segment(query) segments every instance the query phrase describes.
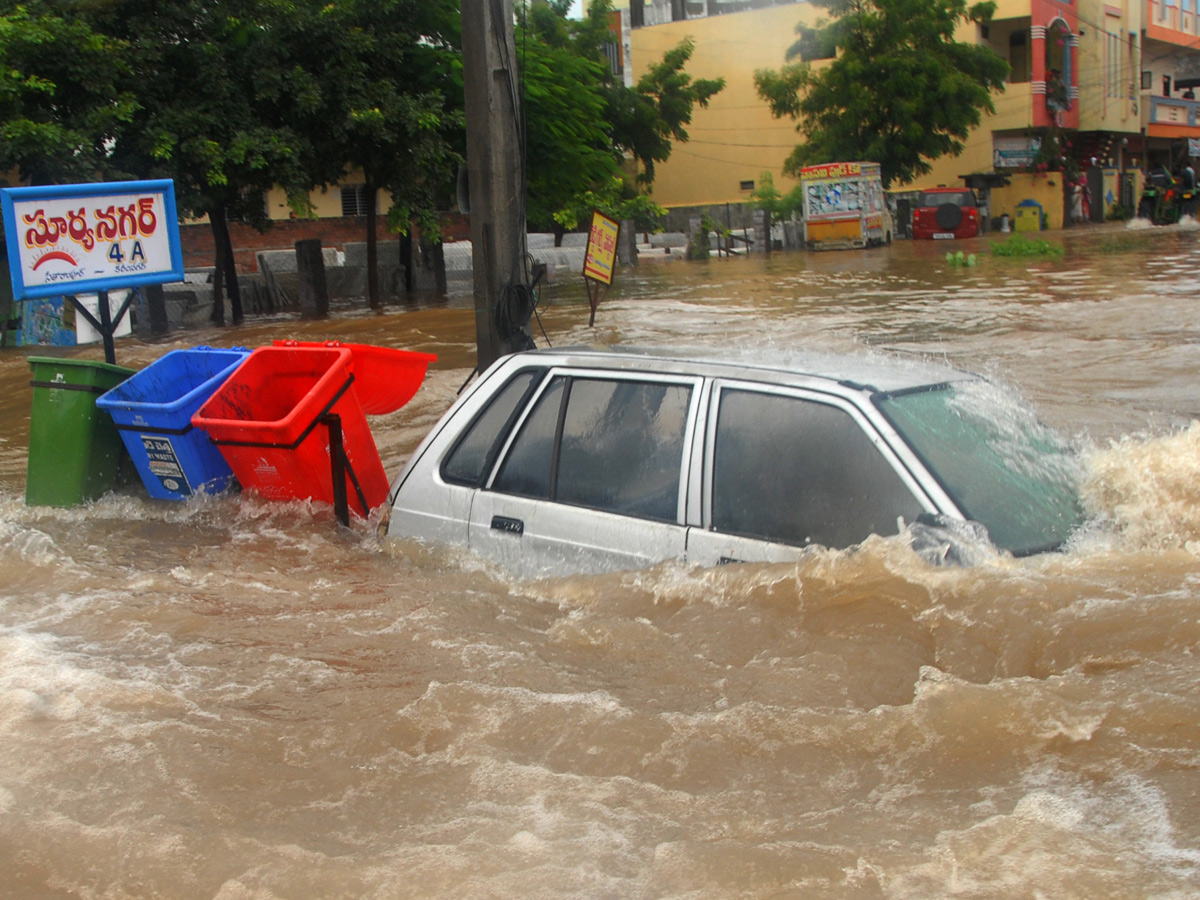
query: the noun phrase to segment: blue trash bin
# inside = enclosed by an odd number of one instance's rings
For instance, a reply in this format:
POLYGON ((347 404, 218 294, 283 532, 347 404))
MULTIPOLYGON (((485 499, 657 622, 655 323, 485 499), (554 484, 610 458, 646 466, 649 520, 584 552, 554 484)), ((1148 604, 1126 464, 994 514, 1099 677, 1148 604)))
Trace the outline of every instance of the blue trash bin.
POLYGON ((218 449, 205 433, 191 426, 191 417, 242 363, 250 352, 241 348, 226 350, 200 347, 195 349, 171 351, 95 401, 97 406, 111 416, 149 494, 154 498, 181 500, 196 492, 215 493, 225 489, 232 478, 232 472, 218 449))

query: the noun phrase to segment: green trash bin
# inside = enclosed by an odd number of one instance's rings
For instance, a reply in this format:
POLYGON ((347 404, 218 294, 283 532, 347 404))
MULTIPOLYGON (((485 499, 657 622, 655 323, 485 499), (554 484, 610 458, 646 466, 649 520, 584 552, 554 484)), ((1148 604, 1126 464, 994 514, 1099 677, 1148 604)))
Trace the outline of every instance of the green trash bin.
POLYGON ((69 507, 96 498, 118 486, 128 456, 118 431, 109 415, 96 407, 96 398, 134 374, 134 370, 106 363, 84 360, 31 357, 33 397, 31 411, 26 497, 27 505, 69 507))

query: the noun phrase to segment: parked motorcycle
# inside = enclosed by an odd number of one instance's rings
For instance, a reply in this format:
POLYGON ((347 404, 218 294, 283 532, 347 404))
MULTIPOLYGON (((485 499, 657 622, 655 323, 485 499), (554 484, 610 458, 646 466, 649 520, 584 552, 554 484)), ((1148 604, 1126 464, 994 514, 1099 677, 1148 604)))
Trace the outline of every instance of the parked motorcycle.
MULTIPOLYGON (((1167 171, 1161 167, 1152 171, 1148 175, 1138 204, 1137 217, 1149 219, 1155 225, 1175 224, 1180 220, 1185 193, 1167 171)), ((1191 203, 1193 191, 1188 189, 1186 201, 1191 203)))

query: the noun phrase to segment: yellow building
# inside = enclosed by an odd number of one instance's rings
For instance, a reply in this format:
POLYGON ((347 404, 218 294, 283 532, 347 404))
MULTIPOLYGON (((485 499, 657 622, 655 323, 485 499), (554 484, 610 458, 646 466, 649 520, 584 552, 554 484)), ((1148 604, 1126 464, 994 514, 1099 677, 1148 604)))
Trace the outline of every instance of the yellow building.
POLYGON ((784 64, 787 50, 796 40, 795 26, 805 14, 813 22, 819 10, 807 3, 802 3, 634 28, 631 33, 634 80, 682 40, 692 38, 696 48, 686 70, 693 78, 724 78, 727 86, 710 100, 708 108, 695 108, 688 130, 690 141, 675 144, 669 161, 657 165, 653 197, 665 207, 696 206, 745 201, 760 182, 763 171, 771 173, 776 187, 784 192, 796 183, 782 174, 782 165, 798 140, 794 121, 774 119, 756 91, 753 78, 757 69, 777 69, 784 64))
MULTIPOLYGON (((1052 227, 1063 221, 1066 190, 1054 162, 1037 171, 1043 138, 1048 131, 1065 135, 1063 154, 1082 169, 1098 219, 1115 202, 1135 203, 1139 176, 1134 173, 1154 150, 1179 152, 1180 127, 1200 137, 1195 101, 1181 96, 1152 97, 1148 77, 1157 91, 1166 66, 1177 82, 1189 70, 1200 87, 1200 16, 1195 15, 1196 0, 999 0, 990 26, 962 26, 957 39, 990 46, 1013 68, 1006 89, 993 97, 995 109, 967 138, 961 155, 934 160, 931 172, 906 185, 891 185, 893 192, 964 183, 964 175, 976 186, 990 185, 990 214, 1015 216, 1019 204, 1038 203, 1052 227), (1142 52, 1146 40, 1164 49, 1152 58, 1142 52)), ((756 69, 783 67, 798 24, 814 24, 825 11, 807 2, 773 0, 633 0, 628 11, 634 79, 682 39, 691 38, 697 46, 686 71, 694 77, 725 78, 727 86, 706 108, 695 109, 687 143, 677 143, 668 162, 658 165, 653 197, 670 208, 745 201, 766 171, 784 191, 795 182, 782 176, 782 164, 799 139, 792 120, 775 120, 753 86, 756 69)))

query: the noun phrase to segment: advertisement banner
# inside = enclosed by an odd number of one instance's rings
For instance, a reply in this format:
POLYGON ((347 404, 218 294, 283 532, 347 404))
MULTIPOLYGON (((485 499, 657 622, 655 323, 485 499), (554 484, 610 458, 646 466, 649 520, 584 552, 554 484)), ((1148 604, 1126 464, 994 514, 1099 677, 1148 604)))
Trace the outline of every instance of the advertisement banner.
POLYGON ((583 276, 608 285, 612 284, 619 227, 618 222, 596 211, 594 213, 585 253, 583 276))
POLYGON ((183 266, 173 181, 158 180, 0 189, 0 195, 14 298, 20 299, 79 294, 183 280, 183 266))
POLYGON ((1041 139, 1034 137, 1010 137, 996 136, 993 141, 993 166, 998 169, 1007 168, 1020 168, 1034 165, 1041 147, 1041 139))

